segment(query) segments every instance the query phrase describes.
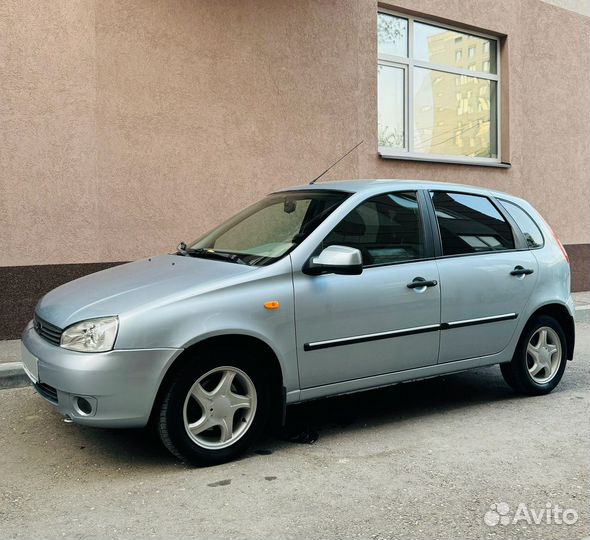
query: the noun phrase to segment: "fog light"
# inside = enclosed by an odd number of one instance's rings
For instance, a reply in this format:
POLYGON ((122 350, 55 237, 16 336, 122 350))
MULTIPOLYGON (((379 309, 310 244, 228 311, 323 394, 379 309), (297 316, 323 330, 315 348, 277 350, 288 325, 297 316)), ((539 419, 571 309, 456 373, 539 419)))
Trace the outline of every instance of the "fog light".
POLYGON ((92 406, 88 399, 84 398, 85 397, 78 396, 75 400, 76 406, 79 412, 84 415, 88 415, 92 414, 93 410, 92 406))

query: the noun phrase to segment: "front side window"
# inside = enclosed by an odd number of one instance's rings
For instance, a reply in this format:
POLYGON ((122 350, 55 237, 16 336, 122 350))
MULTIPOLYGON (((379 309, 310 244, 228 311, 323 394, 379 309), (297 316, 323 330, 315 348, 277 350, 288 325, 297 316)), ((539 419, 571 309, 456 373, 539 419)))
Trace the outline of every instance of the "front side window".
POLYGON ((359 249, 362 254, 364 266, 399 263, 424 257, 424 245, 416 192, 396 192, 377 196, 366 200, 347 215, 322 242, 322 249, 331 245, 344 245, 359 249))
POLYGON ((312 232, 347 198, 350 194, 334 191, 318 191, 306 192, 298 191, 273 194, 244 210, 199 240, 192 243, 183 253, 193 256, 223 259, 227 261, 259 266, 270 264, 290 252, 312 232))
POLYGON ((499 88, 497 53, 498 43, 496 38, 477 36, 386 12, 379 12, 377 29, 378 43, 378 141, 381 154, 397 157, 410 156, 416 158, 458 158, 479 161, 499 161, 498 144, 498 112, 497 99, 499 88))
POLYGON ((516 204, 505 200, 500 200, 500 202, 514 220, 522 232, 526 240, 528 247, 533 248, 543 247, 544 243, 543 236, 539 228, 529 214, 516 204))
POLYGON ((458 255, 512 249, 516 248, 511 227, 493 204, 487 197, 457 193, 436 191, 431 194, 442 242, 443 255, 458 255))

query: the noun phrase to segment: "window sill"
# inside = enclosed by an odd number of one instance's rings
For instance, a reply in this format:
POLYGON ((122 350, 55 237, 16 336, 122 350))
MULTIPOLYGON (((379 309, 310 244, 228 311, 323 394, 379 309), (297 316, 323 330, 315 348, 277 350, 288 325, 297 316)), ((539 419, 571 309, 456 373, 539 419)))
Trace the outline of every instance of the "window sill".
POLYGON ((388 159, 406 161, 416 161, 430 163, 435 163, 459 165, 465 165, 485 167, 501 168, 506 169, 511 168, 511 164, 506 162, 497 161, 489 159, 484 160, 463 158, 443 157, 423 156, 409 155, 390 153, 383 151, 379 151, 379 156, 383 159, 388 159))

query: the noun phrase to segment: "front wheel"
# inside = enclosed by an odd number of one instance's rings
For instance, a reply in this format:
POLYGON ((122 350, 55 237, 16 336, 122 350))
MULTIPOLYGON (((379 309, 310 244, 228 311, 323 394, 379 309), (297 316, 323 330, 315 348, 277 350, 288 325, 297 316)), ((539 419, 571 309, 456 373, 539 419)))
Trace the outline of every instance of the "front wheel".
POLYGON ((529 395, 542 395, 551 392, 561 380, 566 366, 566 342, 565 335, 558 321, 548 315, 542 315, 526 327, 517 346, 512 362, 501 364, 501 370, 505 380, 512 388, 518 392, 529 395))
POLYGON ((231 354, 215 351, 218 360, 198 360, 186 364, 175 373, 166 390, 160 406, 158 426, 160 437, 166 447, 180 459, 199 465, 214 465, 233 459, 246 449, 261 432, 267 423, 270 409, 270 393, 267 379, 254 362, 237 359, 231 360, 231 354))

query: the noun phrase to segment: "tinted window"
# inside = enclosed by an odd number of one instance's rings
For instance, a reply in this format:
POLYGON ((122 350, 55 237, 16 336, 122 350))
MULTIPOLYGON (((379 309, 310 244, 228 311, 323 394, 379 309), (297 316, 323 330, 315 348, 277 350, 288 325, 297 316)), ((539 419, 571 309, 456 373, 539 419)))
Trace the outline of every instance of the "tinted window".
POLYGON ((424 252, 418 204, 415 192, 383 194, 369 199, 360 205, 344 218, 324 240, 323 244, 324 248, 330 245, 343 245, 357 248, 361 251, 364 265, 390 264, 424 257, 424 252))
POLYGON ((432 192, 431 196, 433 201, 441 235, 443 255, 452 255, 511 249, 515 248, 512 229, 489 199, 485 197, 455 193, 439 192, 432 192))
POLYGON ((515 204, 504 200, 500 201, 504 207, 516 222, 518 226, 526 238, 527 244, 530 248, 535 248, 543 246, 544 240, 541 232, 539 228, 527 212, 515 204))

